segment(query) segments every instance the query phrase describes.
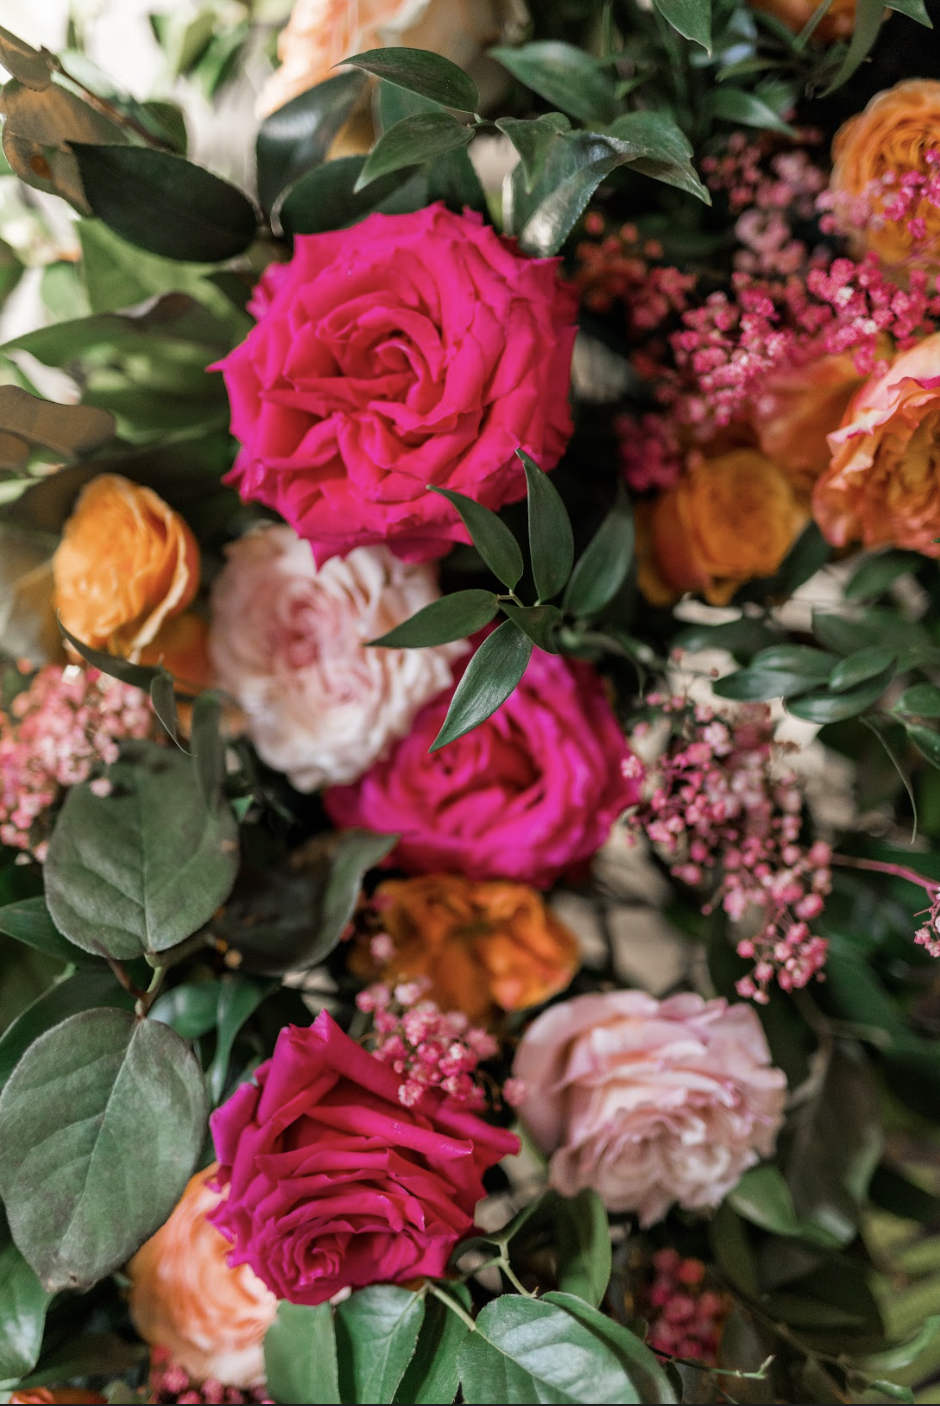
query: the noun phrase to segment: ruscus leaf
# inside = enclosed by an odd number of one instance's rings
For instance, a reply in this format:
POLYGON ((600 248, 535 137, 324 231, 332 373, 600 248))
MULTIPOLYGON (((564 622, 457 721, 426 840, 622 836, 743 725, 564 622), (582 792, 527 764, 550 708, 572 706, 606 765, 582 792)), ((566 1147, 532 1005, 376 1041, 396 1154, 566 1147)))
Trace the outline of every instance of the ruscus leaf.
POLYGON ((574 560, 574 541, 570 518, 560 495, 548 476, 524 450, 518 448, 517 453, 524 467, 527 485, 528 529, 530 553, 533 575, 540 604, 558 594, 567 582, 574 560))
POLYGON ((405 118, 391 127, 381 136, 369 155, 353 187, 354 192, 358 192, 381 176, 429 161, 435 157, 465 146, 473 139, 475 128, 462 124, 448 112, 438 111, 405 118))
POLYGON ((379 638, 369 641, 368 645, 396 648, 411 648, 438 645, 462 639, 482 628, 492 620, 498 611, 499 603, 494 593, 477 589, 471 589, 450 594, 430 603, 407 620, 379 638))
POLYGON ((448 499, 455 507, 471 536, 474 545, 485 563, 497 578, 511 590, 523 575, 524 565, 521 550, 511 531, 495 513, 468 497, 455 491, 429 485, 429 489, 448 499))
POLYGON ((455 691, 443 724, 429 751, 435 751, 469 732, 492 715, 512 693, 524 673, 533 649, 533 642, 508 619, 483 641, 472 657, 455 691))
POLYGON ((389 47, 366 51, 347 58, 343 62, 378 76, 386 81, 446 107, 459 111, 476 112, 480 105, 480 97, 474 82, 461 68, 441 55, 424 50, 402 47, 389 47))
POLYGON ((589 124, 606 124, 615 117, 617 109, 615 86, 611 79, 590 55, 574 45, 556 40, 540 40, 517 47, 500 46, 490 50, 491 56, 496 59, 517 79, 556 107, 589 124))

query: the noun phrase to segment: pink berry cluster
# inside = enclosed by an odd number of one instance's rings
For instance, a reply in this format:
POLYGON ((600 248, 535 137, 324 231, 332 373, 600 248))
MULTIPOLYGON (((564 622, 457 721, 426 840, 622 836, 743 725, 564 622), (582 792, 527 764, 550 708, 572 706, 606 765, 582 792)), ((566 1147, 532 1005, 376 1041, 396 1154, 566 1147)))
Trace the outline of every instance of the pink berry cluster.
POLYGON ((623 414, 614 418, 613 426, 617 439, 618 455, 624 479, 631 490, 638 493, 669 489, 679 480, 682 464, 682 452, 676 424, 670 417, 648 412, 638 416, 623 414))
POLYGON ((193 1382, 184 1369, 173 1362, 167 1349, 154 1346, 151 1354, 148 1402, 161 1406, 165 1403, 177 1403, 181 1406, 234 1406, 238 1403, 272 1403, 272 1398, 262 1389, 244 1390, 224 1385, 212 1377, 199 1384, 193 1382))
POLYGON ((661 326, 669 317, 685 310, 697 281, 696 276, 669 265, 656 264, 663 256, 662 245, 655 239, 641 238, 636 226, 629 223, 607 233, 603 215, 592 210, 585 218, 585 232, 592 237, 579 243, 575 252, 575 279, 586 307, 595 312, 607 312, 618 302, 624 303, 630 327, 634 332, 648 332, 661 326))
POLYGON ((646 702, 670 720, 670 741, 648 778, 648 794, 626 822, 635 833, 643 833, 673 859, 671 874, 691 887, 710 883, 713 891, 701 910, 709 914, 719 902, 733 922, 757 912, 761 924, 757 935, 740 939, 736 950, 741 957, 754 960, 754 970, 737 983, 738 994, 765 1005, 772 980, 786 991, 802 987, 822 972, 828 951, 825 939, 813 935, 808 924, 821 912, 831 886, 830 847, 819 840, 807 849, 798 842, 803 820, 803 798, 794 774, 779 769, 779 748, 774 741, 769 709, 764 705, 743 705, 734 717, 720 718, 708 704, 691 704, 686 698, 653 693, 646 702))
POLYGON ((639 1305, 649 1322, 648 1343, 655 1351, 668 1356, 693 1359, 711 1365, 717 1361, 722 1329, 730 1307, 729 1297, 705 1286, 706 1265, 698 1259, 681 1257, 675 1249, 667 1248, 656 1252, 652 1259, 653 1278, 640 1295, 639 1305))
MULTIPOLYGON (((27 687, 14 697, 7 713, 0 712, 0 842, 30 852, 40 861, 44 860, 52 812, 66 788, 84 781, 100 763, 107 765, 117 760, 121 739, 146 737, 154 728, 154 715, 148 697, 140 690, 107 677, 93 667, 48 665, 38 670, 27 687)), ((109 783, 103 776, 92 782, 100 794, 107 794, 109 783)))
POLYGON ((926 216, 928 212, 940 210, 940 150, 932 147, 923 154, 927 171, 912 170, 901 173, 887 171, 870 181, 856 197, 826 192, 818 202, 818 208, 824 212, 819 225, 825 233, 850 233, 859 230, 883 228, 887 223, 903 224, 913 246, 912 259, 934 254, 934 250, 926 246, 928 235, 926 216))
MULTIPOLYGON (((373 1014, 376 1057, 391 1066, 402 1079, 398 1092, 399 1099, 406 1108, 416 1105, 428 1088, 437 1087, 475 1110, 484 1107, 487 1101, 484 1089, 476 1076, 480 1062, 495 1058, 499 1049, 497 1040, 483 1028, 472 1026, 463 1012, 443 1012, 425 995, 430 983, 424 978, 400 983, 392 988, 381 982, 368 987, 355 998, 359 1009, 373 1014)), ((525 1095, 519 1081, 508 1079, 501 1089, 505 1101, 514 1107, 525 1095)))

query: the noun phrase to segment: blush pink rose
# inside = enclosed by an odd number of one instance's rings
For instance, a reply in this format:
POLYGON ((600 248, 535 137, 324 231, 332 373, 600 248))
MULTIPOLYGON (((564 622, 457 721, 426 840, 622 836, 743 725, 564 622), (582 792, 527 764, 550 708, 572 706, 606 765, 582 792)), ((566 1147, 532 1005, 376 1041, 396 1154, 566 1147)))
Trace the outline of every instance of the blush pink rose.
POLYGON ((273 1055, 211 1118, 220 1167, 219 1180, 229 1193, 210 1218, 232 1242, 231 1265, 248 1264, 278 1298, 313 1306, 342 1290, 381 1282, 402 1283, 420 1276, 441 1277, 455 1245, 472 1233, 475 1207, 484 1194, 482 1173, 502 1158, 520 1150, 517 1136, 491 1126, 435 1087, 410 1108, 398 1102, 400 1076, 350 1039, 324 1010, 309 1028, 290 1026, 280 1032, 273 1055))
POLYGON ((312 546, 318 563, 358 546, 386 542, 406 560, 440 556, 449 542, 470 540, 450 502, 427 489, 428 484, 455 489, 494 509, 525 495, 524 473, 514 451, 521 446, 547 471, 558 462, 572 430, 567 398, 577 301, 574 288, 558 279, 558 259, 527 259, 472 212, 456 216, 439 203, 410 215, 372 215, 352 228, 296 238, 292 261, 267 267, 251 307, 259 323, 221 364, 231 404, 231 429, 243 447, 230 476, 243 498, 275 508, 312 546))
POLYGON ((249 733, 263 761, 286 774, 301 792, 358 778, 394 740, 406 734, 417 711, 451 681, 451 662, 469 647, 464 642, 420 649, 368 648, 366 642, 384 634, 439 597, 436 572, 431 566, 402 562, 384 547, 358 548, 317 568, 309 545, 283 524, 247 534, 227 549, 228 562, 213 587, 210 650, 217 680, 247 715, 249 733))
POLYGON ((428 751, 442 724, 454 689, 450 689, 420 711, 409 735, 353 786, 332 788, 325 793, 326 810, 337 825, 402 835, 390 861, 411 872, 455 871, 475 880, 504 878, 547 888, 563 870, 589 859, 604 844, 618 815, 639 798, 639 782, 624 775, 623 763, 634 760, 606 696, 601 679, 589 665, 535 650, 518 688, 488 721, 434 754, 428 751))
POLYGON ((689 1210, 716 1207, 749 1167, 772 1154, 786 1096, 785 1074, 770 1065, 770 1052, 754 1008, 686 992, 661 1002, 638 990, 577 997, 551 1007, 534 1021, 520 1044, 513 1071, 527 1089, 520 1116, 550 1159, 550 1183, 565 1196, 588 1186, 597 1191, 611 1211, 635 1211, 644 1227, 662 1218, 674 1202, 689 1210))

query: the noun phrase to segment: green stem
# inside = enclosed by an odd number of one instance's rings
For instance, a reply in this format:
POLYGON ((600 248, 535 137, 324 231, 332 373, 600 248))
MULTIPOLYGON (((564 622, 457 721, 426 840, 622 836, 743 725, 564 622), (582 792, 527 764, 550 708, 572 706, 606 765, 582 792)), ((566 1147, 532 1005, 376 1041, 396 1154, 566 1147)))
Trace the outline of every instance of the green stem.
POLYGON ((138 1019, 142 1019, 146 1017, 161 986, 167 970, 165 966, 158 966, 154 969, 152 978, 146 992, 139 997, 135 1006, 135 1013, 138 1019))
POLYGON ((500 1268, 510 1282, 516 1289, 519 1294, 526 1297, 534 1297, 522 1284, 512 1269, 507 1258, 504 1254, 497 1262, 500 1268))
POLYGON ((433 1295, 461 1319, 470 1331, 476 1331, 476 1324, 470 1314, 455 1300, 448 1294, 441 1289, 433 1282, 429 1282, 427 1286, 429 1292, 433 1295))

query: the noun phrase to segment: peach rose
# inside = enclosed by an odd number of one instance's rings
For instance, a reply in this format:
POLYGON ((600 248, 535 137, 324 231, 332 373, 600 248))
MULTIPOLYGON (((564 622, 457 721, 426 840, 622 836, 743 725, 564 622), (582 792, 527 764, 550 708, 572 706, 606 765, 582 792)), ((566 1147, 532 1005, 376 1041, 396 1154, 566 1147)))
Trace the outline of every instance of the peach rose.
POLYGON ((167 1349, 172 1359, 198 1383, 211 1377, 230 1387, 252 1388, 264 1381, 263 1338, 276 1313, 277 1300, 248 1265, 229 1266, 227 1257, 232 1245, 206 1217, 224 1197, 210 1186, 219 1170, 215 1164, 192 1177, 168 1221, 135 1255, 128 1266, 130 1311, 137 1330, 149 1344, 167 1349))
POLYGON ((198 590, 200 565, 199 548, 187 524, 152 490, 111 473, 92 479, 80 494, 53 559, 54 600, 64 626, 85 643, 123 655, 139 657, 141 649, 154 644, 162 628, 190 604, 198 590))
POLYGON ((783 470, 792 482, 800 502, 808 504, 815 481, 829 465, 832 456, 827 437, 839 427, 852 396, 863 382, 851 355, 824 355, 809 364, 784 370, 771 377, 755 402, 753 420, 762 453, 783 470))
POLYGON ((840 547, 859 540, 868 548, 890 543, 937 557, 940 551, 940 463, 940 335, 935 333, 896 358, 886 372, 867 381, 851 401, 840 428, 828 437, 833 456, 829 468, 817 482, 813 498, 813 513, 827 540, 840 547))
POLYGON ((333 75, 335 66, 348 56, 385 46, 406 46, 438 52, 463 66, 499 37, 506 0, 357 0, 296 0, 291 16, 278 41, 279 68, 267 79, 257 101, 258 117, 266 116, 294 97, 333 75))
POLYGON ((285 773, 300 791, 354 781, 376 761, 390 743, 406 734, 418 709, 451 682, 451 661, 467 648, 461 643, 418 649, 366 648, 365 642, 384 634, 439 596, 436 573, 430 566, 403 563, 384 547, 360 547, 317 568, 310 546, 285 525, 251 532, 228 548, 228 562, 213 588, 210 652, 218 680, 248 717, 248 732, 264 762, 285 773))
POLYGON ((935 260, 940 229, 940 211, 928 199, 921 199, 899 219, 890 219, 882 212, 898 195, 898 180, 911 172, 926 177, 934 170, 927 161, 928 152, 940 149, 940 81, 915 79, 904 81, 876 95, 862 112, 850 118, 837 132, 832 145, 833 167, 830 184, 836 213, 849 230, 857 251, 874 251, 889 267, 903 264, 915 253, 929 252, 935 260), (917 239, 917 251, 908 226, 913 217, 924 221, 926 240, 917 239))
POLYGON ((555 1005, 538 1017, 523 1037, 513 1069, 527 1089, 520 1116, 550 1159, 550 1183, 565 1196, 588 1186, 596 1190, 611 1211, 636 1211, 644 1227, 662 1218, 674 1202, 689 1210, 716 1207, 749 1167, 772 1154, 786 1096, 785 1074, 771 1066, 767 1042, 753 1007, 687 993, 659 1001, 641 991, 619 991, 583 996, 555 1005))
MULTIPOLYGON (((403 880, 388 880, 378 888, 375 898, 385 932, 391 940, 395 951, 378 973, 387 981, 426 977, 432 982, 427 994, 442 1009, 463 1011, 473 1022, 487 1021, 498 1011, 513 1011, 539 1004, 566 987, 579 966, 579 945, 573 933, 552 914, 536 891, 523 884, 499 881, 474 882, 456 874, 435 874, 403 880)), ((353 969, 367 978, 377 974, 364 941, 352 958, 353 969)))
MULTIPOLYGON (((750 0, 752 8, 768 14, 779 20, 794 33, 799 33, 817 10, 822 0, 750 0)), ((816 27, 814 37, 827 42, 848 38, 855 28, 856 0, 832 0, 831 5, 816 27)))
POLYGON ((641 588, 654 602, 690 591, 700 591, 711 604, 725 604, 747 580, 772 575, 780 565, 807 518, 785 473, 769 459, 753 450, 740 449, 709 459, 693 454, 678 484, 655 501, 649 517, 647 555, 640 578, 641 588))

